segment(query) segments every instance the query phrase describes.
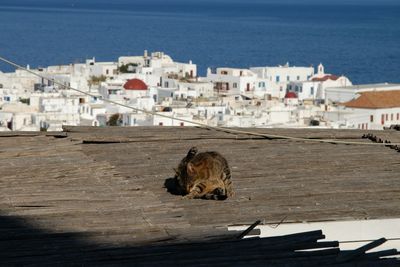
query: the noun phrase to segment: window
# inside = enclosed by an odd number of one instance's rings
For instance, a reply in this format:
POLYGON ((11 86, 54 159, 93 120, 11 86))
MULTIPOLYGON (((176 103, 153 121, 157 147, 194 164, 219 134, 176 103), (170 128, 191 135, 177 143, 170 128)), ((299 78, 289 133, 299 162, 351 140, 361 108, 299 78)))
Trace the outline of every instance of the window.
POLYGON ((290 76, 285 77, 287 78, 287 81, 290 81, 290 76))
POLYGON ((300 80, 300 76, 297 76, 297 80, 299 81, 300 80))
POLYGON ((107 76, 109 74, 109 70, 107 68, 106 73, 107 76))
POLYGON ((313 95, 314 95, 314 87, 311 87, 310 90, 310 94, 313 95))
POLYGON ((4 88, 3 87, 3 84, 0 84, 0 89, 4 88))
POLYGON ((300 93, 302 93, 302 86, 300 86, 300 87, 299 90, 300 88, 300 93))
POLYGON ((184 126, 184 122, 182 122, 181 121, 180 126, 184 126))
POLYGON ((383 113, 381 116, 381 124, 384 125, 385 120, 385 116, 383 113))
POLYGON ((163 122, 159 122, 159 126, 163 126, 163 122))
POLYGON ((280 82, 280 76, 276 76, 276 82, 280 82))
POLYGON ((164 87, 168 88, 169 86, 169 82, 165 82, 164 85, 164 87))
POLYGON ((386 121, 390 120, 388 118, 388 114, 385 115, 386 119, 385 117, 386 121))
POLYGON ((397 114, 397 120, 399 120, 400 118, 400 114, 398 112, 397 114))
POLYGON ((229 73, 226 71, 221 71, 221 75, 227 75, 229 73))
POLYGON ((370 115, 370 122, 373 122, 374 120, 374 119, 373 115, 370 115))
POLYGON ((391 121, 395 120, 394 119, 394 114, 391 114, 391 121))
POLYGON ((297 86, 295 86, 295 91, 298 92, 299 91, 299 87, 297 86))
POLYGON ((237 88, 237 83, 233 83, 233 88, 237 88))
POLYGON ((311 76, 309 74, 307 77, 307 80, 310 80, 311 76))

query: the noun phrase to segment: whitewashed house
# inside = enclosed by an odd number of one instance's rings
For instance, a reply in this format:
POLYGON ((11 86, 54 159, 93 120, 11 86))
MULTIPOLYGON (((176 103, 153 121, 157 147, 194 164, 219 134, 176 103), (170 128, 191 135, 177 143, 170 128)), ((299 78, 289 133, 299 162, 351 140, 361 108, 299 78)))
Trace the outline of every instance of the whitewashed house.
POLYGON ((193 117, 191 114, 187 113, 179 113, 175 111, 171 111, 167 112, 160 112, 159 114, 167 115, 168 116, 173 118, 169 118, 158 116, 152 116, 153 120, 153 125, 156 126, 196 126, 190 123, 193 119, 193 117), (174 118, 182 119, 188 121, 190 121, 188 122, 177 120, 174 118))
POLYGON ((38 112, 33 115, 33 124, 34 124, 43 129, 47 129, 49 131, 58 131, 62 130, 62 125, 71 125, 75 126, 79 125, 80 121, 80 116, 79 112, 80 108, 80 98, 75 92, 66 90, 55 93, 36 93, 31 95, 30 100, 30 106, 38 112))
POLYGON ((10 129, 14 131, 37 131, 40 129, 34 124, 33 117, 36 111, 34 107, 18 102, 14 102, 16 103, 4 104, 0 112, 0 121, 2 126, 6 126, 10 129))
POLYGON ((266 92, 275 98, 283 99, 286 93, 288 83, 298 81, 306 81, 310 79, 314 74, 314 67, 301 67, 289 66, 289 63, 282 66, 270 67, 256 67, 250 68, 251 71, 257 74, 257 76, 265 82, 266 92))
POLYGON ((174 62, 171 57, 167 55, 162 52, 155 52, 150 55, 145 51, 143 56, 125 57, 120 57, 118 60, 118 64, 120 67, 124 65, 129 65, 128 70, 130 74, 142 75, 144 76, 135 76, 133 77, 141 79, 149 85, 152 86, 169 87, 173 86, 165 86, 163 79, 166 79, 172 74, 176 75, 176 79, 183 78, 188 78, 188 79, 197 77, 197 66, 190 61, 188 63, 174 62))
POLYGON ((342 104, 339 109, 325 112, 325 118, 333 123, 348 128, 349 128, 382 130, 384 127, 388 127, 392 125, 400 124, 400 90, 389 91, 367 91, 359 93, 356 98, 342 104))
POLYGON ((91 103, 82 103, 84 104, 80 104, 79 110, 80 116, 80 125, 87 126, 105 126, 105 124, 100 120, 98 119, 99 115, 100 117, 106 114, 107 109, 105 104, 91 103))
POLYGON ((318 67, 318 72, 307 80, 303 81, 292 81, 288 83, 287 87, 287 91, 291 92, 295 92, 298 96, 299 100, 325 100, 325 92, 327 88, 334 87, 351 86, 352 82, 348 78, 344 76, 338 76, 330 74, 326 74, 324 71, 324 67, 321 63, 318 67))
POLYGON ((373 91, 387 91, 400 90, 400 84, 381 83, 379 84, 372 84, 356 85, 350 86, 334 87, 326 88, 326 92, 325 101, 327 103, 341 103, 349 101, 355 98, 359 93, 373 91))
POLYGON ((153 116, 148 114, 142 113, 132 112, 122 113, 122 125, 125 126, 153 126, 153 116))
MULTIPOLYGON (((203 80, 214 83, 214 91, 219 95, 231 95, 246 94, 253 95, 257 90, 259 83, 259 79, 255 73, 247 69, 227 68, 217 68, 214 74, 209 67, 207 70, 207 75, 203 80)), ((263 89, 266 87, 261 84, 263 89)))
POLYGON ((193 81, 188 82, 184 81, 179 81, 177 90, 174 95, 175 98, 179 97, 182 98, 188 98, 192 99, 201 97, 202 98, 209 98, 214 96, 214 88, 213 83, 209 82, 193 81))

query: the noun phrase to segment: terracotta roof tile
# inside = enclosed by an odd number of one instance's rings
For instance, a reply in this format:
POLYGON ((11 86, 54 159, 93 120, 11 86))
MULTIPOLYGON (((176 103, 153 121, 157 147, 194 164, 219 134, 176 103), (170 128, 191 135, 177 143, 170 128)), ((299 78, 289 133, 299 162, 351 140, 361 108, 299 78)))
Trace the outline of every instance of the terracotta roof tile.
POLYGON ((333 75, 326 75, 322 77, 318 77, 312 78, 312 81, 325 81, 329 79, 332 80, 336 81, 335 80, 339 79, 339 76, 333 75))
POLYGON ((377 91, 365 92, 361 93, 359 97, 343 104, 345 107, 354 108, 378 109, 381 108, 389 108, 400 107, 400 90, 392 90, 390 91, 377 91))

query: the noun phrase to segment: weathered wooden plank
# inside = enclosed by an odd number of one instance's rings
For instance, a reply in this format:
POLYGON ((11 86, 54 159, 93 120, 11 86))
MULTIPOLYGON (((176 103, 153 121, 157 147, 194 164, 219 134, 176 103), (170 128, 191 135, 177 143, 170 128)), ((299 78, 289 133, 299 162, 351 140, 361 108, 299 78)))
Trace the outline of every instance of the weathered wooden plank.
MULTIPOLYGON (((155 242, 182 242, 190 240, 213 239, 226 234, 226 226, 232 224, 249 224, 257 220, 267 223, 278 223, 285 217, 285 222, 400 217, 400 166, 397 152, 384 146, 340 145, 301 142, 278 139, 269 140, 190 127, 155 127, 133 128, 106 128, 71 128, 66 138, 55 138, 51 136, 12 136, 0 138, 0 212, 5 216, 23 218, 26 224, 20 227, 9 225, 7 229, 17 238, 30 237, 21 229, 31 229, 31 234, 40 229, 47 233, 77 233, 79 237, 71 235, 57 242, 73 249, 75 241, 122 246, 155 242), (225 201, 183 200, 178 196, 168 193, 164 186, 165 180, 175 175, 173 170, 191 146, 198 146, 201 151, 217 150, 226 157, 231 167, 236 196, 225 201), (104 140, 126 140, 129 142, 106 144, 104 140), (98 144, 83 144, 82 140, 98 140, 98 144)), ((256 131, 307 138, 330 138, 353 141, 371 142, 362 138, 363 131, 302 130, 280 129, 249 129, 256 131)), ((50 261, 52 251, 42 256, 50 261)), ((29 253, 29 247, 22 246, 20 250, 29 253)), ((31 245, 41 240, 34 236, 31 245)))

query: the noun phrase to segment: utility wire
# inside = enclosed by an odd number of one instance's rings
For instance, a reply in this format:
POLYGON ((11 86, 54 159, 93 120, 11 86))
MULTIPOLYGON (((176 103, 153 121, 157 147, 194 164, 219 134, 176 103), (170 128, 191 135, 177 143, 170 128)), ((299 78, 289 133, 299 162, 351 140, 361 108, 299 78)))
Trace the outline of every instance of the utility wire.
MULTIPOLYGON (((304 138, 282 135, 277 135, 273 134, 252 132, 223 127, 213 126, 180 118, 178 118, 143 109, 137 108, 108 99, 101 99, 105 102, 116 105, 131 109, 137 112, 141 112, 147 114, 152 115, 188 123, 204 128, 209 129, 226 132, 234 134, 241 134, 269 138, 283 139, 297 141, 320 143, 342 144, 351 145, 376 145, 380 146, 385 145, 389 145, 384 143, 370 143, 364 142, 344 141, 332 139, 312 139, 304 138)), ((66 85, 53 79, 48 78, 22 66, 5 58, 0 56, 0 60, 19 69, 23 70, 33 75, 46 80, 51 81, 55 84, 67 89, 81 93, 81 94, 93 97, 97 97, 99 96, 66 85)), ((400 143, 390 143, 390 145, 400 145, 400 143)))

